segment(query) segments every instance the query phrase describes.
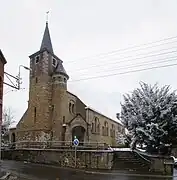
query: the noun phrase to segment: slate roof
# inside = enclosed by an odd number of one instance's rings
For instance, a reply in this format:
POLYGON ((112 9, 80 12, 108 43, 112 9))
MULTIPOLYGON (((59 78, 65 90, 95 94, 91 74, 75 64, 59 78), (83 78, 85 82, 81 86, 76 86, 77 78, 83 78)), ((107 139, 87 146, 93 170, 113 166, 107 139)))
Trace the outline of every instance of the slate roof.
POLYGON ((48 22, 46 22, 46 25, 43 37, 41 45, 40 50, 46 49, 53 54, 54 54, 51 40, 48 26, 48 22))
POLYGON ((67 74, 66 70, 65 70, 63 65, 62 62, 63 61, 57 61, 58 64, 57 65, 54 71, 54 74, 62 74, 66 76, 67 78, 68 80, 69 78, 69 76, 67 74))

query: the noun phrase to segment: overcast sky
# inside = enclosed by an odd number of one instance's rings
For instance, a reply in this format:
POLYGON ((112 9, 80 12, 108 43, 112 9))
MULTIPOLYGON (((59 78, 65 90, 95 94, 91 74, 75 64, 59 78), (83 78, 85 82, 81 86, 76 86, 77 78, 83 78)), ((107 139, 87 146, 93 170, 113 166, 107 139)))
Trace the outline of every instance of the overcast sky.
MULTIPOLYGON (((49 18, 49 27, 54 50, 54 53, 63 60, 65 68, 70 77, 68 84, 68 90, 77 95, 84 103, 105 114, 114 118, 116 113, 120 111, 120 102, 124 93, 130 92, 135 88, 139 87, 139 82, 142 81, 153 84, 157 82, 161 85, 170 84, 173 89, 177 89, 177 66, 146 71, 106 77, 109 74, 115 74, 137 69, 176 63, 175 58, 177 54, 173 51, 177 50, 177 38, 173 38, 165 41, 164 39, 177 36, 177 0, 85 0, 20 0, 16 1, 10 0, 0 0, 1 7, 0 16, 0 46, 7 60, 5 70, 15 76, 18 74, 18 69, 19 65, 29 66, 29 60, 28 56, 39 50, 45 26, 46 15, 46 11, 50 11, 49 18), (164 40, 157 44, 151 44, 152 47, 140 46, 142 49, 123 51, 118 50, 134 46, 152 42, 153 41, 164 40), (85 80, 73 81, 94 76, 95 77, 104 76, 105 77, 85 80), (151 62, 151 65, 146 66, 136 67, 145 62, 151 62), (169 60, 170 58, 171 62, 158 63, 161 60, 169 60), (105 53, 105 55, 97 56, 101 53, 105 53), (134 68, 127 67, 131 64, 134 68), (109 52, 115 51, 114 54, 109 52)), ((11 91, 12 89, 5 86, 4 105, 12 108, 15 114, 15 120, 18 121, 23 114, 27 107, 28 95, 29 72, 21 68, 21 74, 23 81, 22 88, 26 88, 19 91, 11 91)))

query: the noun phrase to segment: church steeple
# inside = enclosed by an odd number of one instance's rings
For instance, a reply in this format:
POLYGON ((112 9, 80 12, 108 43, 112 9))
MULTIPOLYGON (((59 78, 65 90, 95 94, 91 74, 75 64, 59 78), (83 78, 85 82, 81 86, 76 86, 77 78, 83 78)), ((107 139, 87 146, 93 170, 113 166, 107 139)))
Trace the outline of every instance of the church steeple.
POLYGON ((53 54, 54 54, 51 40, 48 26, 48 22, 46 22, 46 25, 43 37, 41 45, 40 50, 46 49, 53 54))

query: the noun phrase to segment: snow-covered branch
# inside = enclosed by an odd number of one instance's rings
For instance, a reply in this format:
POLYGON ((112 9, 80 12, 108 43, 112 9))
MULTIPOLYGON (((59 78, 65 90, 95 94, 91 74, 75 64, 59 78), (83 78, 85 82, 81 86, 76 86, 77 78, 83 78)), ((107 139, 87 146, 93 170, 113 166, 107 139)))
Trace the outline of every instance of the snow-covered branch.
POLYGON ((124 101, 121 105, 121 115, 120 117, 122 122, 125 126, 131 135, 131 144, 133 147, 136 143, 147 147, 147 151, 148 150, 153 148, 157 150, 166 144, 172 144, 177 143, 177 96, 174 92, 170 92, 170 86, 165 86, 160 89, 156 83, 154 86, 149 85, 145 83, 141 82, 140 84, 140 88, 135 89, 132 94, 128 94, 124 95, 124 101))

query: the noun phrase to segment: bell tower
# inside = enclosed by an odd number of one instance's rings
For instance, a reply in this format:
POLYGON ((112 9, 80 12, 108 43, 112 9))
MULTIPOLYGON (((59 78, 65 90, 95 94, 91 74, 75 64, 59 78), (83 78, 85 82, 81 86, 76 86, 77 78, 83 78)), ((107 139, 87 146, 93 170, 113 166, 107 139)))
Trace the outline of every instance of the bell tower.
POLYGON ((67 86, 67 81, 69 78, 63 66, 63 61, 55 55, 53 48, 51 39, 50 35, 48 22, 45 23, 45 28, 40 47, 38 51, 29 56, 30 60, 30 66, 29 89, 29 96, 28 107, 26 111, 19 122, 17 126, 18 131, 17 136, 19 140, 36 141, 48 141, 52 139, 61 139, 61 135, 60 131, 62 126, 62 122, 65 118, 64 110, 68 107, 67 86))
POLYGON ((30 75, 29 101, 28 108, 28 113, 31 124, 33 129, 35 129, 35 140, 39 140, 39 137, 41 133, 47 134, 48 140, 54 139, 61 140, 62 123, 65 117, 63 113, 65 109, 68 105, 67 96, 67 81, 69 78, 63 66, 63 61, 57 57, 54 53, 48 25, 48 22, 46 22, 45 30, 43 36, 41 45, 40 50, 33 54, 29 56, 30 58, 30 66, 31 70, 30 75))
POLYGON ((30 60, 30 66, 31 70, 30 75, 29 96, 29 100, 28 109, 31 119, 31 123, 33 124, 33 128, 37 131, 37 129, 39 129, 46 132, 47 131, 51 131, 51 113, 52 105, 51 107, 52 91, 52 76, 57 66, 58 62, 60 60, 54 53, 51 40, 49 31, 48 22, 46 22, 45 30, 43 35, 42 42, 40 48, 40 50, 33 54, 29 56, 30 60))

